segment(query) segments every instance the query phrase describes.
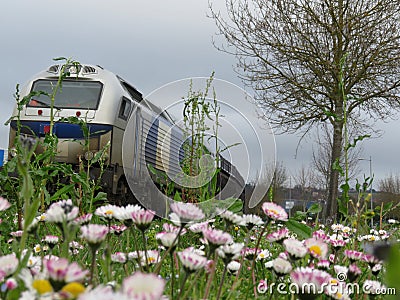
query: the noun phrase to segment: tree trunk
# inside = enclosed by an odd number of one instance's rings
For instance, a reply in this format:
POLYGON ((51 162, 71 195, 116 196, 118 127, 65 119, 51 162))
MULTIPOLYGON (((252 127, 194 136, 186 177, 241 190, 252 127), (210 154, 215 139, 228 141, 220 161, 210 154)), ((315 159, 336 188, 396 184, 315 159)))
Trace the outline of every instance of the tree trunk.
POLYGON ((329 184, 328 196, 325 216, 330 218, 336 219, 337 212, 338 208, 338 202, 337 202, 339 186, 339 171, 334 168, 334 166, 337 161, 340 162, 342 152, 343 138, 343 122, 336 120, 333 125, 334 129, 333 136, 332 147, 331 166, 329 184))

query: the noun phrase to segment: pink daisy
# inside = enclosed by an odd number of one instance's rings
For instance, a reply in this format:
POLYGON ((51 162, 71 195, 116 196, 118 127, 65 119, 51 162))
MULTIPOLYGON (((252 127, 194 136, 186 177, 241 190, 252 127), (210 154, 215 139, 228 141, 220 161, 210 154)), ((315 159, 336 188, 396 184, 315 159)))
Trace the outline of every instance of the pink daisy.
POLYGON ((46 243, 50 248, 51 249, 53 249, 55 245, 59 242, 59 238, 58 236, 50 235, 46 235, 45 238, 42 239, 42 241, 46 243))
POLYGON ((185 250, 177 253, 185 271, 189 273, 191 273, 203 268, 207 263, 207 258, 198 254, 194 252, 189 249, 190 250, 185 250))
POLYGON ((378 295, 382 293, 382 291, 386 291, 387 289, 381 282, 373 280, 366 280, 363 285, 362 289, 365 294, 374 295, 378 295))
POLYGON ((217 250, 218 256, 222 258, 225 264, 227 264, 233 260, 238 259, 244 246, 242 243, 229 243, 231 244, 226 244, 222 246, 220 246, 217 250))
POLYGON ((345 249, 344 254, 351 262, 359 261, 357 260, 362 260, 364 255, 363 253, 358 251, 352 250, 346 250, 345 249))
POLYGON ((165 281, 156 275, 151 273, 149 274, 137 272, 131 276, 124 279, 122 285, 122 290, 123 294, 129 297, 129 299, 137 299, 156 300, 161 299, 164 289, 165 285, 165 281))
POLYGON ((328 260, 320 260, 319 262, 318 260, 317 266, 319 269, 323 269, 328 270, 330 266, 330 261, 328 260))
POLYGON ((228 243, 233 242, 233 238, 230 234, 218 229, 214 229, 208 228, 203 231, 203 235, 205 239, 206 239, 208 243, 213 245, 218 246, 224 245, 228 243))
POLYGON ((19 261, 15 254, 9 254, 0 257, 0 281, 1 281, 7 276, 12 274, 16 271, 19 261))
POLYGON ((245 259, 252 261, 257 256, 262 252, 262 249, 257 248, 257 253, 255 248, 247 248, 243 250, 242 251, 243 256, 244 254, 245 259))
POLYGON ((138 210, 131 213, 132 220, 133 222, 139 230, 144 231, 149 228, 150 225, 154 217, 155 213, 154 211, 150 210, 140 209, 142 210, 138 210))
POLYGON ((279 257, 272 261, 272 267, 275 272, 278 276, 283 276, 291 272, 292 270, 292 266, 290 262, 286 260, 279 257))
MULTIPOLYGON (((58 258, 54 257, 42 260, 45 267, 51 280, 57 282, 61 283, 72 282, 79 282, 83 281, 88 273, 88 271, 83 269, 75 262, 70 264, 66 258, 58 258)), ((56 288, 55 286, 52 287, 56 288)))
POLYGON ((287 238, 288 234, 289 234, 289 230, 285 227, 284 227, 266 236, 266 240, 271 243, 274 242, 280 242, 287 238))
POLYGON ((331 275, 324 271, 307 267, 300 267, 291 272, 290 275, 291 280, 298 288, 298 295, 300 299, 311 299, 310 297, 316 296, 323 293, 326 286, 330 283, 331 275))
POLYGON ((378 258, 371 254, 365 254, 362 256, 362 260, 368 263, 370 267, 375 266, 373 265, 377 264, 381 263, 381 260, 378 259, 378 258))
POLYGON ((313 238, 309 238, 304 241, 305 245, 308 249, 311 255, 316 258, 321 259, 325 259, 327 258, 328 250, 328 246, 324 241, 317 239, 313 238))
POLYGON ((346 245, 346 241, 342 240, 330 239, 329 242, 334 249, 338 249, 344 247, 346 245))
POLYGON ((325 241, 328 241, 330 239, 328 235, 322 230, 318 230, 314 232, 313 231, 312 237, 325 241))
POLYGON ((244 214, 242 218, 243 225, 245 225, 246 226, 248 230, 250 230, 255 226, 259 226, 264 224, 264 223, 260 217, 256 215, 252 214, 244 214))
POLYGON ((272 202, 264 202, 262 206, 262 209, 266 215, 270 218, 274 220, 283 221, 287 221, 288 219, 288 215, 284 209, 280 206, 272 202))
MULTIPOLYGON (((163 226, 164 231, 167 232, 179 233, 180 231, 180 235, 184 235, 187 231, 186 229, 182 229, 179 227, 173 225, 169 223, 164 223, 163 226)), ((200 223, 195 223, 198 224, 200 223)), ((193 225, 195 225, 194 223, 193 225)))
POLYGON ((113 254, 111 254, 111 261, 115 263, 119 263, 123 264, 127 262, 127 257, 126 253, 121 252, 117 252, 113 254))
POLYGON ((90 225, 85 225, 80 228, 81 232, 81 237, 86 240, 91 247, 96 247, 100 246, 101 242, 106 238, 108 231, 108 227, 104 225, 94 224, 88 224, 90 225))
POLYGON ((199 221, 205 217, 205 216, 202 210, 197 206, 191 203, 176 202, 172 202, 170 206, 171 210, 174 213, 170 214, 170 218, 174 221, 178 221, 180 223, 187 223, 195 221, 199 221))
POLYGON ((71 199, 67 199, 69 200, 64 200, 51 204, 49 208, 46 212, 46 219, 44 219, 48 222, 57 223, 63 223, 64 221, 71 222, 76 218, 79 212, 79 211, 78 207, 74 206, 71 199))
POLYGON ((117 218, 117 217, 121 212, 122 208, 118 206, 109 204, 102 206, 97 208, 95 211, 95 215, 109 220, 113 218, 117 218))
POLYGON ((89 214, 86 214, 76 218, 73 222, 74 224, 79 226, 88 224, 88 222, 89 224, 92 218, 92 214, 91 213, 87 213, 89 214))
POLYGON ((298 259, 302 258, 306 255, 308 251, 307 249, 302 242, 295 239, 287 239, 283 241, 283 245, 285 249, 289 255, 292 259, 298 259))
POLYGON ((350 282, 354 282, 362 273, 361 269, 355 264, 351 264, 348 269, 347 275, 350 282))
POLYGON ((178 244, 178 240, 177 233, 173 232, 161 232, 156 234, 156 240, 163 246, 167 248, 174 247, 178 244))
POLYGON ((8 201, 8 200, 2 197, 0 197, 0 211, 3 211, 9 208, 11 205, 8 201))

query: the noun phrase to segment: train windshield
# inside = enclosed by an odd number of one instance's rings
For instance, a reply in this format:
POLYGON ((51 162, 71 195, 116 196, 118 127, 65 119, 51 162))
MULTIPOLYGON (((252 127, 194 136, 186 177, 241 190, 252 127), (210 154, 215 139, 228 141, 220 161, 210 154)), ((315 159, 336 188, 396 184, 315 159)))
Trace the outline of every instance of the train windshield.
MULTIPOLYGON (((58 109, 71 109, 75 108, 92 110, 97 109, 101 94, 103 83, 92 81, 83 81, 75 80, 73 81, 63 81, 62 87, 55 96, 54 107, 58 109)), ((40 91, 46 93, 42 95, 33 97, 27 105, 31 107, 50 107, 51 103, 51 98, 47 95, 51 95, 57 84, 57 80, 38 80, 33 83, 32 91, 40 91)))

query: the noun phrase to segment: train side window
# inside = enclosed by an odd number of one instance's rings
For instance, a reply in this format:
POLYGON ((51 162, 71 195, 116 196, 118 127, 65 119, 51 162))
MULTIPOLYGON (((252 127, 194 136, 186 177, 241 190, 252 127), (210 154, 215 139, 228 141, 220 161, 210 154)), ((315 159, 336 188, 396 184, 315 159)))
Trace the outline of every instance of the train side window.
POLYGON ((124 97, 123 96, 121 103, 118 117, 124 120, 126 120, 129 118, 132 106, 132 102, 128 99, 124 97))

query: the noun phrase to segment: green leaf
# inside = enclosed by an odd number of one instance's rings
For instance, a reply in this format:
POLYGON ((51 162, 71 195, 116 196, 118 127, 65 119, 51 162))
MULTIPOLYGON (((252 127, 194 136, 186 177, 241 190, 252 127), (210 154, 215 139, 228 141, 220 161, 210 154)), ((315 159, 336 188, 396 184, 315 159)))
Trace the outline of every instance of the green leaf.
POLYGON ((342 176, 344 176, 344 172, 342 167, 341 167, 339 159, 336 159, 332 166, 332 170, 338 171, 342 176))
POLYGON ((340 186, 341 190, 344 192, 348 192, 350 189, 350 184, 349 186, 348 182, 346 182, 340 186))
POLYGON ((317 214, 322 211, 322 207, 319 203, 315 203, 311 205, 307 211, 308 213, 313 214, 317 214))
POLYGON ((182 199, 180 194, 177 190, 174 196, 174 200, 180 202, 182 202, 182 199))
MULTIPOLYGON (((386 275, 386 281, 385 283, 388 288, 395 288, 397 294, 400 290, 399 272, 400 268, 400 244, 396 244, 391 247, 387 264, 386 275)), ((388 297, 388 299, 392 299, 393 300, 398 299, 398 295, 393 295, 388 297)))
POLYGON ((52 201, 60 199, 58 198, 62 198, 61 196, 70 192, 74 190, 75 185, 73 184, 69 184, 71 185, 66 185, 64 186, 55 193, 53 195, 50 199, 52 201))
POLYGON ((51 196, 46 188, 43 188, 45 203, 48 205, 52 204, 51 203, 51 196))
POLYGON ((286 227, 291 231, 296 234, 299 239, 306 239, 311 237, 312 232, 310 227, 293 219, 289 219, 286 223, 286 227))
POLYGON ((106 201, 107 199, 107 193, 103 192, 98 192, 96 196, 96 197, 93 198, 93 202, 100 201, 106 201))
POLYGON ((341 214, 343 214, 344 217, 347 217, 348 216, 348 212, 347 199, 339 198, 338 201, 338 209, 341 214))
POLYGON ((304 220, 307 217, 307 213, 305 212, 300 211, 296 211, 293 217, 291 218, 298 221, 304 220))
POLYGON ((337 119, 337 115, 331 111, 327 110, 323 110, 325 111, 323 112, 325 116, 326 115, 328 117, 334 117, 332 118, 337 119))
POLYGON ((15 116, 11 116, 4 124, 6 126, 8 126, 11 122, 12 121, 17 118, 15 116))
POLYGON ((243 203, 241 199, 236 199, 232 205, 228 208, 228 210, 234 213, 239 213, 243 211, 243 203))
POLYGON ((363 136, 359 136, 353 140, 353 143, 349 143, 345 148, 345 150, 349 150, 351 148, 355 148, 357 143, 358 142, 363 140, 363 139, 371 137, 371 135, 361 135, 363 136))
POLYGON ((383 207, 383 212, 385 212, 385 213, 391 210, 393 206, 393 202, 387 202, 389 203, 385 203, 383 207))

